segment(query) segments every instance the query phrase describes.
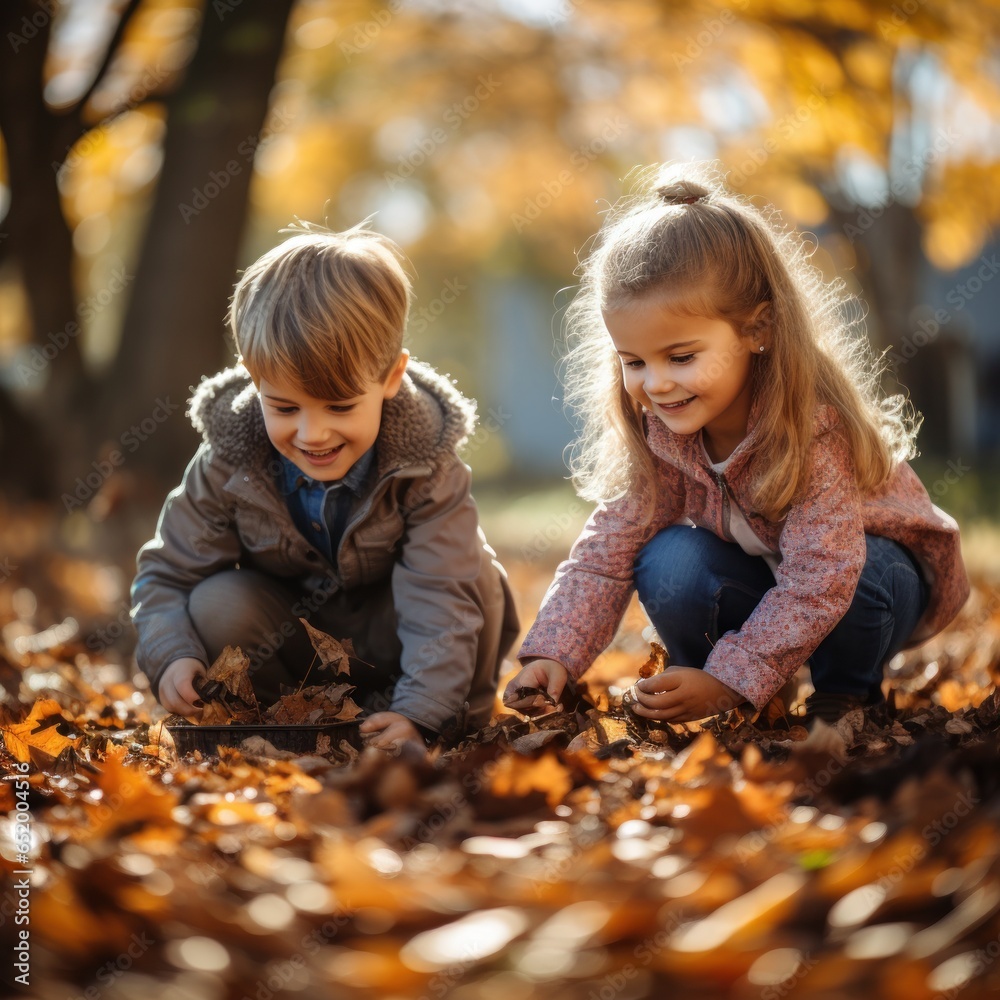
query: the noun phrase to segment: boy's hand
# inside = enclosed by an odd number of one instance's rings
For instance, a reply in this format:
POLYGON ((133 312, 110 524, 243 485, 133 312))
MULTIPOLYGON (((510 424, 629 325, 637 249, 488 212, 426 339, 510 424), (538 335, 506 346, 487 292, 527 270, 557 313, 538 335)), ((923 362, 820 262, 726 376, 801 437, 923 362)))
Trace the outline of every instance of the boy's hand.
POLYGON ((538 694, 519 698, 518 691, 522 688, 536 688, 546 692, 553 700, 558 710, 562 708, 558 703, 569 676, 566 668, 556 661, 541 658, 529 662, 506 686, 503 697, 503 702, 505 706, 521 711, 527 708, 540 707, 538 694))
POLYGON ((630 706, 632 712, 645 718, 669 722, 693 721, 726 711, 745 700, 742 696, 702 669, 679 666, 672 666, 652 677, 640 679, 633 687, 636 700, 630 706))
POLYGON ((205 676, 206 667, 197 659, 186 657, 171 661, 161 677, 158 690, 158 699, 163 707, 172 713, 183 716, 189 716, 200 712, 203 704, 194 686, 194 680, 198 675, 205 676))
POLYGON ((360 730, 367 746, 373 746, 379 749, 399 751, 404 743, 414 743, 422 750, 427 750, 423 737, 411 721, 401 714, 390 711, 384 711, 372 715, 361 723, 360 730))

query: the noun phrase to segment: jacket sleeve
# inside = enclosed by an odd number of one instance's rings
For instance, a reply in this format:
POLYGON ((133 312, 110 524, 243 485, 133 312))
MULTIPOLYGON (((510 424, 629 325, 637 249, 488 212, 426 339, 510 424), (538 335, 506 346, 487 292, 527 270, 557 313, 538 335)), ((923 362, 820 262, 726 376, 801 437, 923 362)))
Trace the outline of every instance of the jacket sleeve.
POLYGON ((790 509, 779 542, 782 559, 775 574, 776 585, 768 591, 739 631, 726 633, 714 647, 705 665, 706 671, 747 698, 756 707, 762 707, 800 667, 848 611, 866 560, 866 547, 861 504, 847 441, 837 428, 815 435, 810 451, 810 475, 803 498, 790 509))
POLYGON ((476 666, 479 638, 485 620, 478 586, 486 554, 480 537, 478 512, 471 494, 471 470, 458 459, 412 486, 405 499, 407 508, 403 547, 392 571, 392 590, 401 647, 401 676, 395 687, 390 709, 437 732, 467 701, 476 666))
POLYGON ((653 517, 649 517, 644 493, 632 493, 595 509, 570 551, 568 558, 559 565, 537 616, 518 653, 519 660, 542 657, 560 662, 575 679, 585 672, 616 635, 634 589, 634 563, 639 552, 658 530, 680 516, 680 508, 664 487, 657 490, 653 517))
POLYGON ((150 679, 154 693, 158 691, 159 680, 166 667, 178 657, 192 657, 208 664, 207 654, 188 613, 188 598, 192 589, 206 577, 236 564, 240 554, 240 544, 231 510, 220 494, 225 474, 211 464, 209 449, 204 444, 190 461, 180 485, 168 495, 161 512, 154 538, 142 547, 137 556, 137 574, 131 588, 131 616, 138 634, 136 656, 139 667, 150 679))

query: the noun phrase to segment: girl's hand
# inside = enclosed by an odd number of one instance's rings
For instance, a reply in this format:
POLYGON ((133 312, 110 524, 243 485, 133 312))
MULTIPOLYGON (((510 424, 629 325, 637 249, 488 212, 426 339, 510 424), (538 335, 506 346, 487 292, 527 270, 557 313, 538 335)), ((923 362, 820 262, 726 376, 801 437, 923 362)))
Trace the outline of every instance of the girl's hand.
POLYGON ((539 696, 518 697, 518 690, 526 687, 535 688, 545 691, 555 701, 557 710, 561 710, 562 706, 558 703, 569 676, 565 667, 556 661, 545 659, 536 659, 528 663, 506 686, 503 697, 503 702, 505 706, 521 711, 527 708, 541 707, 539 696))
POLYGON ((630 707, 635 714, 650 719, 669 722, 693 721, 726 711, 745 700, 742 696, 702 669, 679 666, 672 666, 652 677, 640 679, 634 686, 636 701, 630 707))
POLYGON ((405 743, 415 743, 423 752, 427 749, 421 734, 410 720, 398 713, 390 711, 384 711, 372 715, 363 721, 360 726, 366 745, 385 750, 400 751, 405 743))
POLYGON ((205 676, 206 668, 199 660, 189 657, 184 657, 171 662, 161 677, 158 690, 158 701, 170 712, 184 717, 200 713, 203 704, 194 686, 194 680, 198 675, 205 676))

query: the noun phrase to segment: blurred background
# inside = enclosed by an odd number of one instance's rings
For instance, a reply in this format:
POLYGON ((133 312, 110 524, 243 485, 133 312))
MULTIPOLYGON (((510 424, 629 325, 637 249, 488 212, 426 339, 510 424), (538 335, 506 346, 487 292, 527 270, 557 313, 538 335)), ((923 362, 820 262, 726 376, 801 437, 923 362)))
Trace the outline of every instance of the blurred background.
POLYGON ((812 234, 817 265, 844 278, 865 303, 871 342, 889 361, 887 388, 905 387, 925 418, 916 467, 936 502, 971 528, 996 518, 1000 445, 1000 248, 992 227, 1000 215, 1000 2, 985 0, 439 0, 6 0, 0 9, 0 475, 7 524, 5 573, 18 566, 24 511, 46 511, 54 542, 69 552, 95 547, 127 566, 198 442, 183 413, 192 386, 234 358, 222 321, 237 271, 281 239, 278 230, 296 217, 344 228, 375 212, 374 226, 398 240, 412 261, 418 291, 407 338, 411 352, 452 375, 480 404, 482 424, 468 451, 486 521, 500 542, 531 563, 555 561, 587 513, 566 482, 562 453, 573 431, 559 404, 559 318, 572 293, 577 255, 636 165, 666 160, 718 158, 735 189, 779 208, 786 223, 812 234))

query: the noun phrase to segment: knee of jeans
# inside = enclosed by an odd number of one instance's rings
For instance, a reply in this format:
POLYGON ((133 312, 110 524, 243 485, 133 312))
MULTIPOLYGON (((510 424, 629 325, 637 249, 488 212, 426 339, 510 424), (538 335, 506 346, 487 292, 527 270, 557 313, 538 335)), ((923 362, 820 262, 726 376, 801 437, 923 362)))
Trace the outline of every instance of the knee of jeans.
POLYGON ((228 570, 210 576, 195 586, 189 596, 188 607, 190 617, 207 648, 241 645, 257 642, 270 629, 274 631, 275 599, 263 586, 258 574, 241 570, 228 570))
POLYGON ((891 595, 880 579, 867 578, 863 576, 859 582, 850 606, 841 622, 851 628, 860 628, 868 632, 876 627, 881 637, 881 647, 884 651, 888 646, 895 627, 895 619, 891 595))
POLYGON ((688 605, 696 607, 710 601, 718 586, 718 581, 710 568, 706 541, 715 541, 702 529, 695 529, 689 526, 674 525, 661 530, 640 552, 634 564, 634 581, 640 601, 650 614, 666 609, 676 610, 688 605))
POLYGON ((637 590, 641 596, 656 588, 661 581, 675 574, 679 563, 678 552, 682 538, 680 533, 688 529, 677 526, 671 526, 658 532, 640 551, 635 560, 633 572, 637 590))
POLYGON ((634 575, 634 581, 638 598, 648 614, 654 616, 675 605, 685 592, 682 582, 677 576, 669 572, 661 572, 662 567, 637 562, 634 575))
POLYGON ((884 583, 883 576, 875 577, 864 572, 858 582, 848 613, 857 612, 874 612, 891 611, 891 596, 884 583))

